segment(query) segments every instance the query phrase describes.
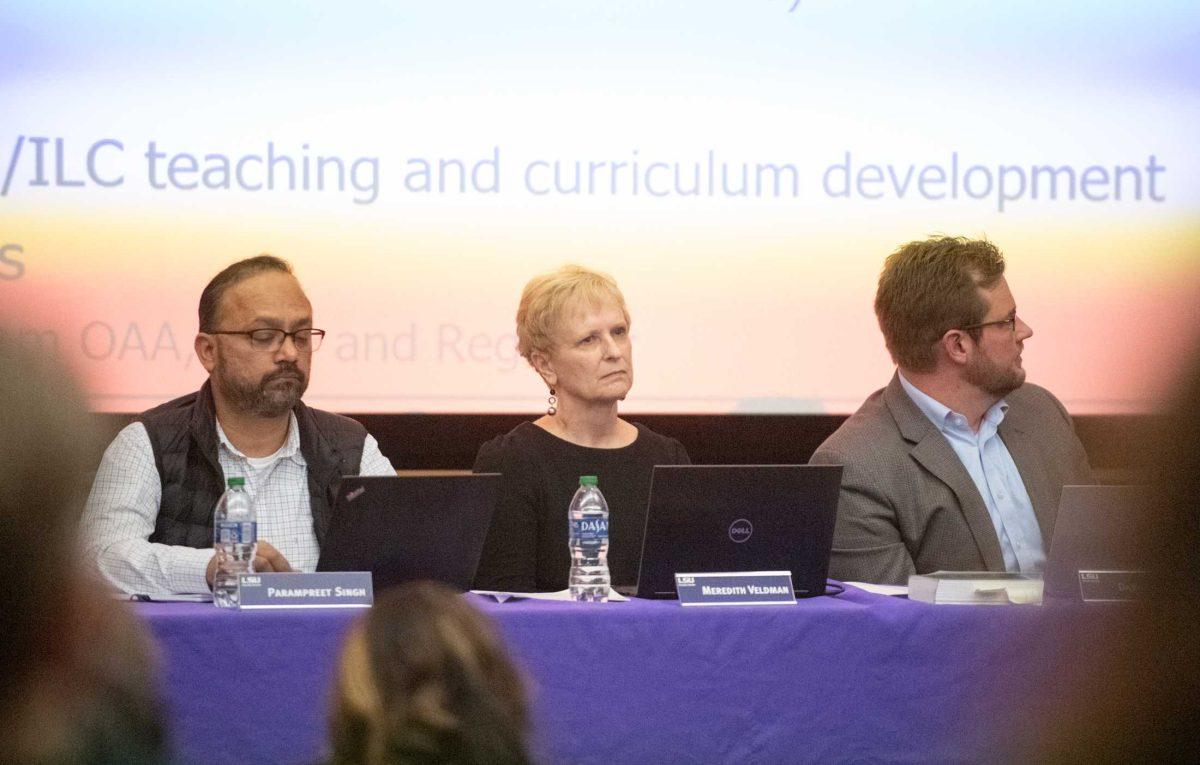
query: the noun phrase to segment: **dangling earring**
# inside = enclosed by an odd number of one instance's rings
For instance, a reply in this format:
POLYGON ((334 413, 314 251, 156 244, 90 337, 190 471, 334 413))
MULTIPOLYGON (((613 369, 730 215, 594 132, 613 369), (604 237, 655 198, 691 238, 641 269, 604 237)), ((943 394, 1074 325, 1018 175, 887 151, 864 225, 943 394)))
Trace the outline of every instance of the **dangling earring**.
POLYGON ((548 401, 547 415, 554 416, 557 412, 557 408, 556 406, 557 400, 554 389, 550 387, 548 401))

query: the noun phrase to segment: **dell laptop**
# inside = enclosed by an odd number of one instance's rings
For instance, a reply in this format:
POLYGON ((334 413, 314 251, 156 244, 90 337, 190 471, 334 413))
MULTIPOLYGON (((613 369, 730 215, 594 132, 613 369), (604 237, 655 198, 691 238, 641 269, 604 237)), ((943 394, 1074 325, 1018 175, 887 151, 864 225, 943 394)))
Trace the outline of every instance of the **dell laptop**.
POLYGON ((474 474, 449 476, 385 477, 348 476, 342 479, 335 500, 331 521, 317 566, 317 571, 371 571, 376 592, 396 584, 416 580, 436 580, 465 591, 472 585, 498 495, 500 474, 474 474))
POLYGON ((727 466, 656 466, 653 471, 637 588, 632 594, 642 598, 676 598, 675 574, 790 570, 797 598, 824 594, 843 467, 836 465, 727 466))

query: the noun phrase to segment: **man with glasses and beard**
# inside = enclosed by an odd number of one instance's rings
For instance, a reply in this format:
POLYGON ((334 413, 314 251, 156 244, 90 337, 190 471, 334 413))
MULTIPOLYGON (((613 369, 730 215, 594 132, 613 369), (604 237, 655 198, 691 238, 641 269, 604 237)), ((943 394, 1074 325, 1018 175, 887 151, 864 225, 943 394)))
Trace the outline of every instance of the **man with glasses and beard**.
POLYGON ((813 455, 811 463, 845 465, 829 575, 840 580, 905 585, 909 575, 941 571, 1042 571, 1063 484, 1093 484, 1089 461, 1063 405, 1045 389, 1026 382, 1020 355, 1033 330, 1017 316, 1017 306, 1004 276, 1005 260, 993 243, 954 237, 937 237, 904 245, 887 258, 878 285, 874 308, 888 349, 898 369, 887 387, 873 394, 813 455))
POLYGON ((195 352, 210 376, 200 390, 146 411, 119 433, 106 451, 92 487, 84 515, 83 540, 105 576, 124 592, 157 596, 210 591, 214 575, 213 511, 229 477, 241 475, 257 509, 259 540, 254 566, 256 571, 314 571, 328 525, 337 483, 343 475, 395 475, 374 438, 355 420, 305 406, 300 400, 308 385, 312 355, 319 347, 325 331, 313 327, 312 308, 286 260, 263 254, 231 265, 214 277, 201 294, 195 352))

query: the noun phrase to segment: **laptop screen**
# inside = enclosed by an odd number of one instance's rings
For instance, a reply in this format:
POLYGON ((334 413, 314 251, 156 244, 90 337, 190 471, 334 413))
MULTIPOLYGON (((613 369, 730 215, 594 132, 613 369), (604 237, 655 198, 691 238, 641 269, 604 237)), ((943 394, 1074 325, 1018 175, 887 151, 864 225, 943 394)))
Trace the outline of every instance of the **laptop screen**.
POLYGON ((674 574, 778 570, 790 570, 798 598, 824 593, 843 467, 835 465, 733 465, 729 466, 658 466, 654 468, 639 572, 638 597, 676 598, 674 574))
POLYGON ((497 473, 449 476, 381 477, 348 476, 342 479, 336 496, 331 523, 316 570, 321 571, 371 571, 376 592, 402 582, 425 579, 439 581, 462 590, 470 589, 497 499, 500 477, 497 473))

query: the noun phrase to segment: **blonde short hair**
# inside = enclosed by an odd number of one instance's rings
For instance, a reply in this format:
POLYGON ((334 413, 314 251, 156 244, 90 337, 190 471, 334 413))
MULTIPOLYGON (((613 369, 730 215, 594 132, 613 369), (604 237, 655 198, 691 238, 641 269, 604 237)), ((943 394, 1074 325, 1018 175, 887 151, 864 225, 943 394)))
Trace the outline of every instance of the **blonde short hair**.
POLYGON ((576 265, 565 265, 553 271, 536 276, 527 283, 522 293, 516 316, 519 353, 528 360, 534 352, 547 353, 553 345, 552 333, 569 309, 581 303, 595 304, 612 299, 620 308, 628 325, 630 317, 622 294, 612 276, 576 265))

